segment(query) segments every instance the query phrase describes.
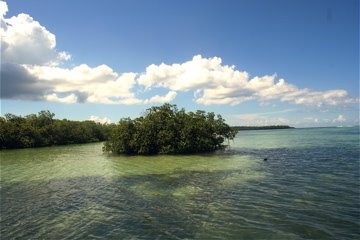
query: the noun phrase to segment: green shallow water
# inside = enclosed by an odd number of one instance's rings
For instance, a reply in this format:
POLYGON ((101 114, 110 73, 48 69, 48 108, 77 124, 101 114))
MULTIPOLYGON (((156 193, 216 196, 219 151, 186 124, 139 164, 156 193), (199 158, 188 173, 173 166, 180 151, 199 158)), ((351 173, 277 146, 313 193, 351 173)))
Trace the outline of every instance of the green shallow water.
POLYGON ((0 171, 1 175, 1 239, 93 239, 98 238, 119 239, 360 239, 359 136, 359 128, 319 128, 315 129, 295 129, 264 131, 244 131, 239 133, 229 150, 205 155, 167 156, 112 156, 101 153, 102 143, 44 148, 1 151, 0 171), (262 161, 267 156, 268 161, 262 161))

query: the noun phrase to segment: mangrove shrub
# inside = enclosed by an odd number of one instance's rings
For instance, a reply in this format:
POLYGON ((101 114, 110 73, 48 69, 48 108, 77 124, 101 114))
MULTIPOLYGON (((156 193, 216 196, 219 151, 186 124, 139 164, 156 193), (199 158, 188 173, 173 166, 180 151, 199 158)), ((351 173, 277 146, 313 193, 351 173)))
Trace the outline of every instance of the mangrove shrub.
POLYGON ((41 111, 37 114, 31 114, 24 117, 8 113, 4 117, 0 117, 0 149, 22 148, 39 147, 57 145, 61 145, 79 143, 85 143, 103 141, 107 138, 107 134, 112 125, 106 125, 89 121, 73 121, 65 119, 54 119, 55 114, 48 111, 41 111))
POLYGON ((145 115, 132 120, 129 118, 121 119, 118 124, 112 127, 108 140, 105 144, 103 150, 106 152, 111 152, 117 154, 165 154, 194 153, 214 151, 225 147, 224 140, 231 140, 235 137, 236 131, 231 128, 220 115, 215 116, 212 112, 208 113, 199 110, 195 112, 185 112, 185 109, 178 110, 176 105, 165 104, 161 106, 152 107, 146 110, 145 115))

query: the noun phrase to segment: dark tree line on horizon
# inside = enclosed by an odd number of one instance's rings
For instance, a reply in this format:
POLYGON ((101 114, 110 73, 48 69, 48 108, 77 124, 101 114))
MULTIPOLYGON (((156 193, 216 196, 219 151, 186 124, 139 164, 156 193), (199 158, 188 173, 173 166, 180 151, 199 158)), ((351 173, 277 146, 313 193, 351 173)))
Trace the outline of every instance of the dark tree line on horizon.
POLYGON ((164 105, 147 109, 145 115, 134 119, 126 118, 120 120, 118 124, 113 127, 108 139, 103 148, 105 152, 111 152, 117 154, 141 154, 145 155, 156 154, 179 154, 190 153, 209 152, 225 148, 224 140, 232 140, 235 136, 237 131, 231 128, 220 115, 215 116, 212 112, 206 113, 205 111, 187 112, 184 109, 178 110, 176 105, 164 104, 164 105))
POLYGON ((233 126, 232 128, 238 131, 249 130, 265 130, 282 129, 289 129, 294 128, 287 125, 272 125, 268 126, 233 126))
POLYGON ((70 144, 96 142, 102 141, 106 140, 111 127, 111 125, 105 125, 91 121, 73 121, 65 119, 62 120, 54 119, 55 114, 48 111, 41 111, 37 114, 31 114, 24 117, 11 114, 5 114, 4 117, 0 117, 0 149, 26 148, 35 147, 39 147, 70 144))

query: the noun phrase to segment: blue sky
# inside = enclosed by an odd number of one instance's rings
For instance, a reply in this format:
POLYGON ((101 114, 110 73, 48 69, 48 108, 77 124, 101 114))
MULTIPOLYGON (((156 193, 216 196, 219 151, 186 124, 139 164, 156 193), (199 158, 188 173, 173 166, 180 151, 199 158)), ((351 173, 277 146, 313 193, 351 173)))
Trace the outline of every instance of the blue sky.
POLYGON ((13 0, 2 4, 2 37, 1 68, 2 84, 1 114, 9 112, 24 115, 49 108, 57 117, 80 120, 93 119, 117 121, 122 117, 136 117, 149 107, 169 101, 189 110, 202 109, 222 114, 231 125, 255 125, 286 124, 300 127, 311 126, 355 125, 359 123, 359 3, 355 0, 317 0, 287 1, 283 0, 221 1, 210 0, 190 1, 145 1, 137 0, 96 2, 92 1, 23 1, 13 0))

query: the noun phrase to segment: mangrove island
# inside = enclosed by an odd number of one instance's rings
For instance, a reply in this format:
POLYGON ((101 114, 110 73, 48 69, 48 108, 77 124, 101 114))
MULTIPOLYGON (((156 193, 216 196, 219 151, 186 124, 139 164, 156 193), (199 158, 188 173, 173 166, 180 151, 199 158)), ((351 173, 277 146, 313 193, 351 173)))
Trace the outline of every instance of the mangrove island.
POLYGON ((146 110, 145 115, 134 119, 127 118, 121 119, 118 124, 112 127, 109 137, 104 146, 103 151, 118 154, 140 154, 144 155, 159 154, 185 154, 192 153, 209 152, 225 148, 224 141, 233 139, 238 131, 231 128, 220 115, 215 116, 213 112, 206 113, 205 111, 187 112, 184 109, 178 110, 177 105, 165 104, 161 106, 152 107, 146 110))

